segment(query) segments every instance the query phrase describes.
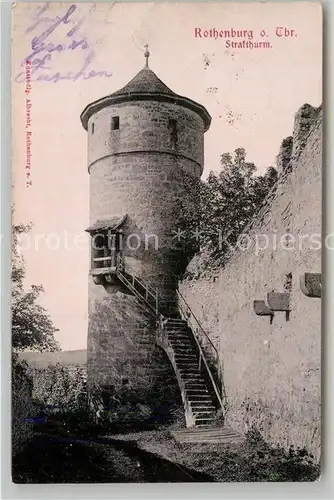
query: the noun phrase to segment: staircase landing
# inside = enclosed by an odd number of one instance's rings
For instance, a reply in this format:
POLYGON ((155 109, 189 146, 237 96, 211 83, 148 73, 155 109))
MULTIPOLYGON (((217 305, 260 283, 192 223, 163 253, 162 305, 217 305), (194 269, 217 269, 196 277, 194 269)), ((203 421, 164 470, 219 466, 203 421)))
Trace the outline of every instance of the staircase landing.
POLYGON ((235 431, 231 428, 227 427, 215 428, 192 428, 176 431, 171 431, 171 434, 176 441, 180 443, 211 443, 240 444, 245 441, 245 436, 235 431))

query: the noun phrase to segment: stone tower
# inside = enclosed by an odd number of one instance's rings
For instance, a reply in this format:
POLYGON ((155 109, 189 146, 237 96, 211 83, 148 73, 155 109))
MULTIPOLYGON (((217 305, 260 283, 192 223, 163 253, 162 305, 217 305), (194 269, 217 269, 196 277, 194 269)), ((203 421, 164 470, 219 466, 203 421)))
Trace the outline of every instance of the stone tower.
POLYGON ((155 315, 142 305, 127 286, 119 280, 115 271, 119 260, 128 267, 138 283, 146 283, 146 294, 153 290, 157 293, 157 307, 164 315, 177 317, 176 286, 191 256, 178 235, 184 226, 184 213, 190 213, 196 209, 196 187, 203 170, 203 155, 204 132, 209 128, 211 117, 203 106, 170 90, 148 66, 149 53, 146 49, 146 65, 130 82, 121 89, 86 106, 81 115, 81 122, 88 134, 88 170, 90 177, 90 225, 87 230, 91 235, 91 267, 89 281, 88 383, 91 390, 103 387, 105 392, 126 388, 129 393, 146 402, 158 400, 161 387, 168 400, 167 385, 176 386, 176 380, 169 361, 155 343, 155 315))

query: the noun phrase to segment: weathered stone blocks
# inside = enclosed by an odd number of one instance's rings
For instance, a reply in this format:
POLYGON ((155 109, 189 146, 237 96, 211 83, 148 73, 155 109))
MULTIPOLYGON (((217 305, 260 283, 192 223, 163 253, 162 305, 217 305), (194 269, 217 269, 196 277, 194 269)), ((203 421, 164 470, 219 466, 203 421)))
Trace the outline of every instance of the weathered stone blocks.
MULTIPOLYGON (((175 239, 175 235, 183 228, 184 221, 183 212, 196 215, 196 190, 203 168, 204 130, 208 127, 208 112, 194 110, 201 107, 195 103, 184 106, 174 99, 167 100, 158 95, 156 100, 150 94, 150 99, 128 95, 120 101, 99 106, 83 123, 88 132, 88 168, 90 176, 90 225, 97 219, 127 214, 126 222, 122 227, 124 242, 121 255, 135 270, 136 275, 158 291, 160 312, 167 315, 177 315, 176 287, 191 255, 189 250, 175 239), (112 126, 114 116, 119 118, 119 128, 115 131, 112 126)), ((105 289, 90 280, 89 292, 88 373, 88 384, 91 388, 105 386, 117 391, 122 386, 122 378, 126 378, 133 394, 140 395, 143 402, 155 397, 160 400, 179 390, 169 362, 155 345, 156 325, 149 312, 142 308, 135 297, 112 285, 105 289), (172 387, 171 391, 164 385, 167 379, 172 387)))
MULTIPOLYGON (((279 443, 287 448, 291 445, 305 447, 318 458, 320 453, 321 362, 321 300, 304 295, 300 285, 300 276, 306 272, 319 273, 321 269, 321 219, 322 117, 318 110, 307 105, 302 107, 295 119, 294 142, 290 168, 279 177, 276 193, 269 196, 266 205, 249 230, 253 242, 262 235, 268 236, 268 245, 261 251, 255 251, 255 242, 246 252, 236 248, 223 268, 214 268, 215 262, 197 277, 183 282, 180 289, 195 314, 218 348, 224 368, 225 387, 230 406, 227 416, 229 423, 237 429, 243 432, 254 426, 260 430, 265 438, 274 444, 279 443), (287 281, 289 276, 290 306, 289 318, 282 312, 275 313, 272 322, 254 313, 254 300, 265 298, 269 292, 284 292, 287 281), (286 243, 287 233, 290 237, 288 246, 279 242, 286 243)), ((196 258, 196 266, 205 269, 205 254, 196 258)), ((190 269, 195 268, 191 262, 190 269)))

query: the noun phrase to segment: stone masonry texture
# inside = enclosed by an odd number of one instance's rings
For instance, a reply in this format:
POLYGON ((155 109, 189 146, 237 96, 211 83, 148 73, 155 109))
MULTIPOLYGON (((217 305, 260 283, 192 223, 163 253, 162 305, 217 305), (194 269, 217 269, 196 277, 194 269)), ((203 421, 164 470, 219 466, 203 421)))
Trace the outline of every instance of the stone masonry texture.
POLYGON ((229 405, 227 423, 242 433, 255 426, 269 442, 285 446, 305 447, 318 458, 320 453, 320 416, 321 394, 320 388, 321 330, 321 299, 306 297, 300 289, 300 277, 304 272, 321 273, 321 199, 322 139, 322 111, 305 104, 296 114, 292 145, 290 137, 283 145, 284 165, 281 169, 276 191, 269 195, 266 203, 248 230, 249 240, 248 249, 234 248, 225 264, 205 263, 207 257, 204 253, 195 257, 188 267, 187 278, 181 284, 180 289, 195 314, 219 350, 224 370, 224 379, 229 405), (282 292, 291 290, 291 313, 276 312, 271 322, 269 316, 256 316, 253 309, 253 300, 264 300, 267 293, 273 291, 282 292), (258 237, 258 248, 254 247, 258 237))
MULTIPOLYGON (((203 158, 204 126, 202 118, 194 111, 175 104, 141 100, 108 105, 93 114, 88 121, 88 168, 90 176, 90 225, 98 219, 128 214, 122 229, 123 257, 133 269, 136 276, 143 279, 159 292, 160 310, 168 316, 176 313, 176 299, 175 288, 191 256, 175 239, 185 208, 190 212, 196 208, 195 188, 203 171, 203 158), (111 125, 113 117, 119 117, 119 129, 113 131, 111 125), (171 129, 176 123, 176 138, 171 129)), ((162 351, 155 344, 156 326, 153 318, 123 286, 111 286, 107 289, 94 283, 89 277, 89 317, 87 379, 91 391, 103 387, 116 392, 125 384, 133 395, 152 407, 158 404, 165 406, 180 398, 176 380, 172 367, 162 351)))

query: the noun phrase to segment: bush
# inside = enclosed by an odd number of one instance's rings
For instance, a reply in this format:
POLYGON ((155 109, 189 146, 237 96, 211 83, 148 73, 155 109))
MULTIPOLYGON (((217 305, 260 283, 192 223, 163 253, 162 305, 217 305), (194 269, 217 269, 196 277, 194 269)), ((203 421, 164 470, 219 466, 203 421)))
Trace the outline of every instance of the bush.
POLYGON ((36 415, 36 408, 33 403, 32 394, 33 386, 31 378, 28 374, 28 365, 18 359, 17 355, 13 355, 12 362, 12 452, 14 456, 33 435, 33 419, 36 415))
POLYGON ((63 366, 58 363, 55 365, 50 365, 44 369, 29 369, 33 379, 33 397, 36 401, 41 409, 43 409, 46 415, 52 415, 58 413, 76 412, 87 407, 86 366, 63 366))

